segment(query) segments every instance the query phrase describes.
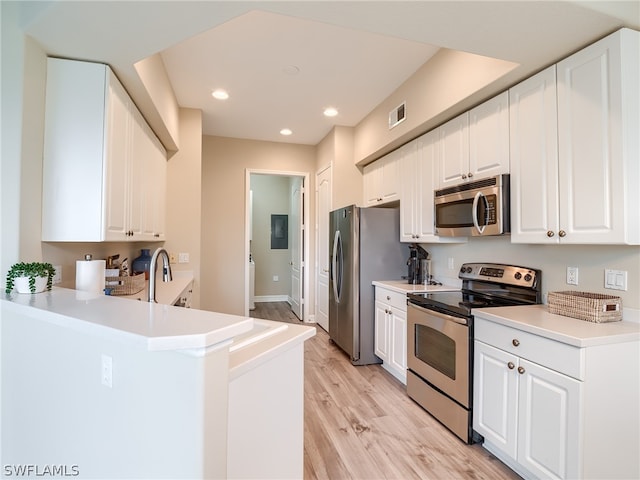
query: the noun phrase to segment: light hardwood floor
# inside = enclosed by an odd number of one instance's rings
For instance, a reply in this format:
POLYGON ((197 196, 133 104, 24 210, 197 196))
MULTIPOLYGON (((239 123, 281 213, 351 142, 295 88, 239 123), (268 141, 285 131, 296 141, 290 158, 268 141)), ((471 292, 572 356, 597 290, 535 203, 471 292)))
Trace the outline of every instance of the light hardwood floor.
MULTIPOLYGON (((479 445, 465 445, 406 395, 405 387, 379 365, 353 367, 343 352, 329 340, 328 333, 316 326, 317 334, 305 343, 305 370, 304 397, 305 405, 304 476, 305 480, 320 479, 399 479, 516 479, 521 478, 479 445)), ((286 302, 256 303, 252 317, 301 324, 286 302)))

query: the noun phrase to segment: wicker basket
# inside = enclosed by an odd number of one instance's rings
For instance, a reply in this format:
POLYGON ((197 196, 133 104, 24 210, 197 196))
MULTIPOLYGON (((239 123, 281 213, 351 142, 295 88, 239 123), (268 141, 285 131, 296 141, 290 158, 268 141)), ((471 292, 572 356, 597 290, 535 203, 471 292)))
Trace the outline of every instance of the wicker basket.
POLYGON ((129 276, 107 277, 105 279, 105 287, 111 289, 110 295, 130 295, 135 294, 143 290, 146 285, 144 272, 139 274, 129 276))
POLYGON ((561 291, 557 292, 549 292, 548 297, 548 304, 550 313, 558 314, 591 322, 598 323, 619 321, 622 320, 622 303, 620 297, 595 293, 572 291, 561 291))

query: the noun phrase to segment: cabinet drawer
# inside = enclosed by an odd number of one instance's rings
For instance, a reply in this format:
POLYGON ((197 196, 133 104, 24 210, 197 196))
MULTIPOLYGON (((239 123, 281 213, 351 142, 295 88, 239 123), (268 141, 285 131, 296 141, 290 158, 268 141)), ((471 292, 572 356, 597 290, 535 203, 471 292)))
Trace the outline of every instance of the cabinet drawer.
POLYGON ((474 321, 474 338, 492 346, 548 368, 580 380, 584 380, 584 350, 573 346, 514 328, 476 317, 474 321))
POLYGON ((394 307, 406 312, 407 308, 406 303, 407 299, 406 294, 397 292, 387 289, 376 286, 375 291, 375 299, 393 307, 394 307))

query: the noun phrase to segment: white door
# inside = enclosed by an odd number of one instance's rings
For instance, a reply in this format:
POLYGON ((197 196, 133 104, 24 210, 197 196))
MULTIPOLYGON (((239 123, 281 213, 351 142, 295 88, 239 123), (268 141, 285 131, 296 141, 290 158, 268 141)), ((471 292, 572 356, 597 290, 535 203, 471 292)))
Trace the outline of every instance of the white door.
POLYGON ((302 178, 297 177, 292 179, 290 216, 291 218, 291 226, 290 230, 291 244, 290 252, 291 252, 290 264, 291 268, 291 307, 293 312, 300 320, 304 320, 303 315, 303 289, 302 272, 304 267, 303 258, 303 240, 304 222, 303 213, 304 191, 302 178))
POLYGON ((327 331, 329 327, 328 311, 329 307, 329 263, 330 259, 329 244, 329 220, 331 208, 331 167, 328 167, 316 175, 316 229, 317 235, 316 244, 317 256, 316 263, 317 267, 316 276, 316 306, 315 319, 317 324, 327 331))

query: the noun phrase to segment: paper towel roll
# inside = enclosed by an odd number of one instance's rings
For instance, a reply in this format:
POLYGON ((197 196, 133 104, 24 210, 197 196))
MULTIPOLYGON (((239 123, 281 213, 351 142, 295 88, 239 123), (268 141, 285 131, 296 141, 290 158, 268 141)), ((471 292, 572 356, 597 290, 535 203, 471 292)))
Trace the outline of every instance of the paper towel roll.
POLYGON ((105 286, 105 270, 106 264, 105 260, 80 260, 76 262, 76 290, 98 293, 103 293, 105 286))

